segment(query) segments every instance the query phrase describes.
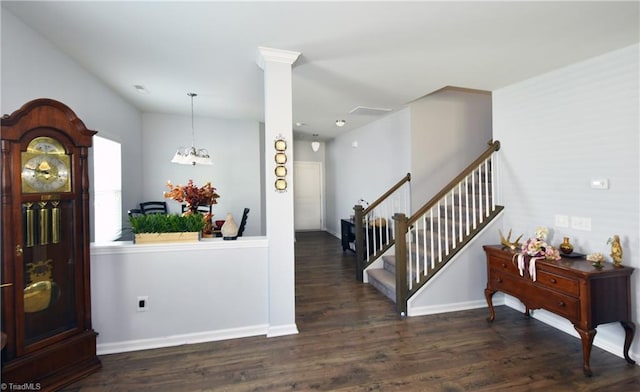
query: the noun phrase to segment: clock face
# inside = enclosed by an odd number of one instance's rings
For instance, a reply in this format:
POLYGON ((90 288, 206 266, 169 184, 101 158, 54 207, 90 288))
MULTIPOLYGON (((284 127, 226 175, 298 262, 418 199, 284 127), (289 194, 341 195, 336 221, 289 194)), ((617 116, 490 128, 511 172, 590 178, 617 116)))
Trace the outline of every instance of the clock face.
POLYGON ((22 192, 27 193, 56 192, 69 192, 71 183, 70 178, 70 161, 69 156, 65 154, 63 146, 57 140, 47 137, 38 137, 29 144, 26 152, 22 153, 22 192))

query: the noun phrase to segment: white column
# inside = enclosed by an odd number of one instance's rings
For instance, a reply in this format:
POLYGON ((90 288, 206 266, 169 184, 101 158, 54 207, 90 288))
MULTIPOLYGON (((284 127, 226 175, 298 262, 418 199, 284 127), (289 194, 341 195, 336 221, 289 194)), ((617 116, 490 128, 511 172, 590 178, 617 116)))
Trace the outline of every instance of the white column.
POLYGON ((301 53, 276 49, 259 47, 257 63, 264 71, 265 123, 265 171, 266 187, 265 191, 266 205, 266 234, 268 238, 268 325, 267 336, 271 337, 298 333, 295 321, 295 287, 293 195, 293 151, 292 112, 292 65, 301 53), (276 152, 274 144, 277 138, 286 141, 286 174, 287 187, 285 191, 276 191, 275 156, 276 152))

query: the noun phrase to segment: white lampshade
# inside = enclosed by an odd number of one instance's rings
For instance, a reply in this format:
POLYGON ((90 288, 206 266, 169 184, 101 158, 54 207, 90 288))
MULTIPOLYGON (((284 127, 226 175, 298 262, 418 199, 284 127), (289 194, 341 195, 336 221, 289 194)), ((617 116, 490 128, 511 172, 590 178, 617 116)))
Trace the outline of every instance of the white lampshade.
POLYGON ((212 162, 208 153, 206 149, 200 149, 196 151, 195 147, 188 148, 180 147, 176 152, 171 162, 174 163, 186 165, 194 165, 198 164, 203 165, 212 165, 212 162))
POLYGON ((318 151, 320 147, 320 143, 318 141, 314 141, 311 143, 311 147, 314 152, 316 152, 318 151))

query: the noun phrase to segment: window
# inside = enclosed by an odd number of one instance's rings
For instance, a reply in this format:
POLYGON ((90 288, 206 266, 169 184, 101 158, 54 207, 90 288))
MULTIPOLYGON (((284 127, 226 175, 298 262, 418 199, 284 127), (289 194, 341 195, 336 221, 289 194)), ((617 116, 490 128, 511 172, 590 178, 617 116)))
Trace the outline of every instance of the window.
POLYGON ((121 152, 121 144, 98 136, 93 137, 94 175, 94 228, 95 242, 107 242, 117 240, 121 237, 122 227, 121 152))

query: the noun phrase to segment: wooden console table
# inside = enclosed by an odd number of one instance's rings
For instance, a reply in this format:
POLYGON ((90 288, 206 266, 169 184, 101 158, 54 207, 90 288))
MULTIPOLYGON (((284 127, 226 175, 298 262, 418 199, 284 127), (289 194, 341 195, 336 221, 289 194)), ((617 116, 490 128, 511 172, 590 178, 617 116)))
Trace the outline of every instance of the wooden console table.
MULTIPOLYGON (((354 252, 356 252, 355 243, 355 224, 353 221, 345 219, 341 219, 341 243, 343 251, 349 250, 354 252)), ((367 237, 366 240, 370 244, 376 243, 380 245, 380 241, 386 243, 387 239, 388 231, 386 227, 382 230, 380 230, 376 227, 371 227, 371 226, 364 230, 367 237)), ((375 249, 379 250, 381 246, 379 245, 375 247, 371 245, 369 250, 369 254, 373 254, 375 249)))
POLYGON ((345 219, 341 219, 341 243, 343 251, 350 250, 355 252, 355 225, 353 221, 345 219))
POLYGON ((601 269, 596 269, 586 259, 572 259, 564 258, 558 261, 536 260, 536 281, 532 280, 526 268, 521 277, 513 252, 504 249, 499 245, 484 245, 487 258, 487 284, 485 295, 490 311, 489 323, 495 319, 492 297, 498 290, 517 298, 526 306, 526 316, 532 309, 544 309, 569 320, 581 337, 583 353, 583 371, 586 376, 591 376, 592 372, 589 365, 591 349, 596 332, 595 328, 601 323, 620 322, 625 331, 623 356, 630 365, 636 363, 628 355, 636 327, 631 320, 630 303, 630 276, 634 269, 630 267, 615 267, 609 262, 601 269))

